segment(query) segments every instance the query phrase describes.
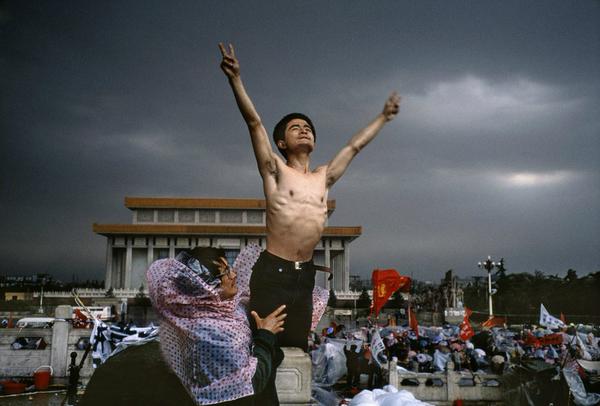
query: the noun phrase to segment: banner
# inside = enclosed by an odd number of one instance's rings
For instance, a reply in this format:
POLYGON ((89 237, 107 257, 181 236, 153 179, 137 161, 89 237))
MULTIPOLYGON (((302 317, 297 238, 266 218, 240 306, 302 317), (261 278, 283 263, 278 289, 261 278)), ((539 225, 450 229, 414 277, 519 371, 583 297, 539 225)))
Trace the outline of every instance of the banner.
POLYGON ((558 333, 553 333, 555 334, 549 334, 539 338, 539 341, 540 345, 544 346, 551 345, 561 345, 563 342, 563 338, 562 334, 558 333))
POLYGON ((381 368, 382 365, 379 356, 385 352, 385 346, 382 340, 378 329, 374 329, 371 342, 370 347, 372 358, 381 368))
POLYGON ((382 269, 375 269, 372 274, 373 296, 373 301, 371 311, 377 316, 384 305, 391 296, 396 290, 400 290, 407 293, 410 290, 411 278, 407 276, 402 276, 398 274, 396 270, 392 269, 380 270, 382 269))
POLYGON ((409 327, 413 330, 417 337, 418 339, 419 335, 418 324, 417 319, 415 313, 412 308, 412 306, 409 306, 409 310, 408 314, 409 318, 409 327))
POLYGON ((528 333, 524 340, 524 344, 526 345, 536 347, 534 348, 540 347, 540 340, 534 336, 531 332, 528 332, 528 333))
POLYGON ((540 304, 540 318, 539 325, 547 327, 556 329, 560 328, 565 327, 565 323, 559 319, 549 314, 549 313, 546 309, 543 304, 540 304))
POLYGON ((498 316, 494 316, 492 315, 484 322, 483 322, 481 326, 484 327, 490 328, 496 326, 502 326, 506 323, 506 319, 502 317, 498 316))
POLYGON ((473 335, 474 337, 474 331, 470 323, 469 318, 472 313, 472 310, 468 308, 465 308, 465 315, 463 321, 460 325, 460 329, 459 336, 461 340, 465 341, 469 340, 473 335))

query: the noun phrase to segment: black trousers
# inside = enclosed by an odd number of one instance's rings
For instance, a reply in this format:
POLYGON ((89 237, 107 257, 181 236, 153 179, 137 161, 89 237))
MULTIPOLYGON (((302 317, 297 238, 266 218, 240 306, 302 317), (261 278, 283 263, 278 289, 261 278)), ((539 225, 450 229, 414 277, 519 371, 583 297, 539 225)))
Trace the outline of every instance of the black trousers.
MULTIPOLYGON (((250 310, 254 310, 263 319, 284 303, 286 307, 284 313, 288 314, 285 320, 284 331, 276 335, 276 347, 297 347, 306 352, 308 348, 308 336, 312 319, 312 295, 315 278, 315 269, 312 261, 301 263, 298 270, 295 262, 286 260, 270 253, 265 250, 261 254, 253 268, 250 283, 250 310)), ((256 405, 279 405, 275 386, 276 366, 275 364, 271 382, 260 394, 256 395, 256 405)), ((250 318, 252 328, 256 329, 253 318, 250 318)))

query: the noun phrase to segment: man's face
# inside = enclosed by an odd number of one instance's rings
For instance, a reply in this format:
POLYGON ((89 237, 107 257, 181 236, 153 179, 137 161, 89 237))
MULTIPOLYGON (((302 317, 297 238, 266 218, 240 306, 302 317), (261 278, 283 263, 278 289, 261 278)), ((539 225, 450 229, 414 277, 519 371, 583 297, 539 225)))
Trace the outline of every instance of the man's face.
POLYGON ((284 149, 291 151, 299 150, 308 152, 309 153, 313 151, 314 147, 314 134, 309 124, 304 119, 293 119, 287 123, 285 133, 285 141, 279 141, 278 145, 279 147, 283 147, 279 143, 283 143, 284 149))
POLYGON ((222 274, 220 287, 219 294, 222 300, 230 299, 234 297, 238 291, 237 284, 237 276, 233 269, 228 264, 225 258, 221 257, 218 264, 219 268, 219 273, 222 274))

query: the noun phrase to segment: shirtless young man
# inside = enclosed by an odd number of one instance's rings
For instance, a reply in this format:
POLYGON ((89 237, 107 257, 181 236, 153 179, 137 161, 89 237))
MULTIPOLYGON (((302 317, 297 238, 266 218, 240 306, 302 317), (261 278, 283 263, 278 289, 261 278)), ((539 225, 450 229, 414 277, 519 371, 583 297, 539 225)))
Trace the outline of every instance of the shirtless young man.
POLYGON ((399 111, 400 97, 394 92, 387 100, 383 110, 371 123, 354 135, 329 163, 312 170, 310 166, 310 155, 315 146, 316 133, 310 118, 298 113, 287 115, 276 125, 273 136, 277 147, 286 160, 281 159, 273 150, 266 131, 256 110, 243 85, 240 75, 240 67, 231 44, 228 51, 223 44, 219 44, 222 55, 221 68, 228 79, 240 111, 248 127, 252 145, 263 184, 266 201, 266 212, 267 246, 254 266, 250 282, 251 296, 250 308, 262 316, 270 313, 274 307, 286 304, 287 316, 285 330, 277 336, 279 346, 299 347, 306 351, 312 311, 312 292, 314 287, 315 271, 312 260, 314 248, 321 238, 327 217, 327 199, 329 190, 343 174, 354 157, 374 138, 385 123, 393 119, 399 111))

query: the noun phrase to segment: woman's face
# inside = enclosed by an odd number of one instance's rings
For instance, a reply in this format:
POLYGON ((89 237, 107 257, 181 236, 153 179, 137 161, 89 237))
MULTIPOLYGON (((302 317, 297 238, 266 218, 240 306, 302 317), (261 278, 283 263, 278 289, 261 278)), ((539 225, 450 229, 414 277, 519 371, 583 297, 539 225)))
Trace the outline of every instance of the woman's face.
POLYGON ((222 276, 221 277, 221 283, 219 287, 219 294, 222 300, 227 300, 233 298, 236 294, 238 290, 237 285, 237 276, 233 269, 229 265, 224 257, 220 257, 218 262, 214 262, 219 266, 219 272, 222 276))

